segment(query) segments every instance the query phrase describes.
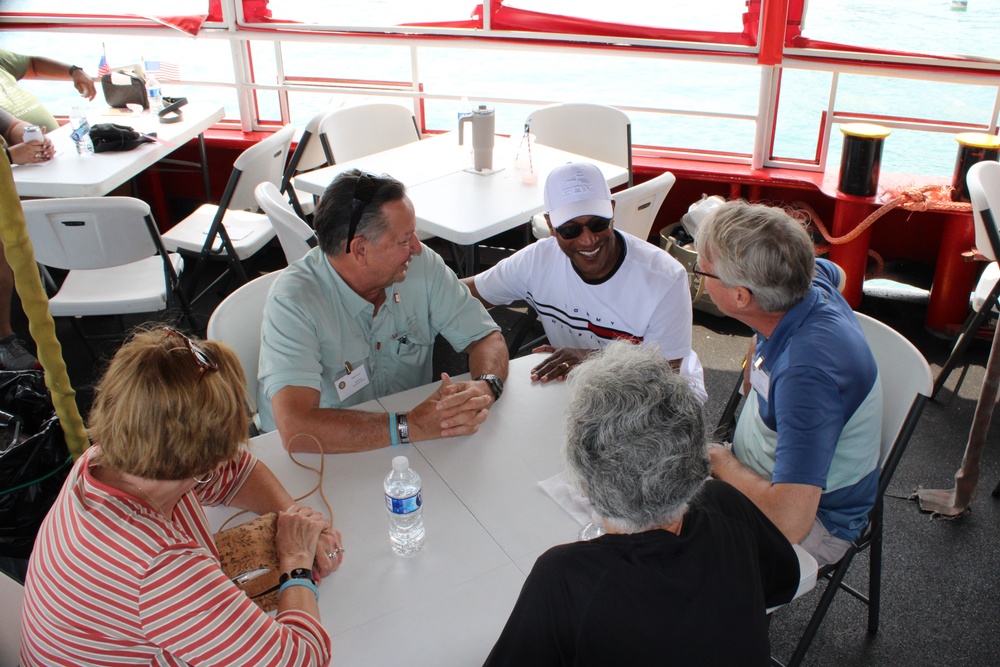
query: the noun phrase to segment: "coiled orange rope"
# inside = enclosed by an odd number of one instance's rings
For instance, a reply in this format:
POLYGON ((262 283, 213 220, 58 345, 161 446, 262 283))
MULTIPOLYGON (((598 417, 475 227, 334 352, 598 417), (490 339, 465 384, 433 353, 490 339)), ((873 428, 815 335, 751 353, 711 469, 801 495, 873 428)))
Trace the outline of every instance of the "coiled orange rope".
MULTIPOLYGON (((885 204, 868 216, 856 227, 844 236, 833 238, 827 228, 813 208, 804 202, 794 202, 792 206, 805 214, 807 227, 814 226, 827 244, 816 244, 816 255, 827 253, 830 246, 849 243, 857 238, 878 220, 893 209, 898 208, 916 212, 931 210, 963 212, 971 211, 971 204, 964 202, 955 202, 951 200, 952 185, 928 185, 924 186, 905 188, 896 194, 885 204)), ((880 255, 869 249, 869 255, 876 261, 877 265, 874 276, 881 272, 883 265, 880 255)))

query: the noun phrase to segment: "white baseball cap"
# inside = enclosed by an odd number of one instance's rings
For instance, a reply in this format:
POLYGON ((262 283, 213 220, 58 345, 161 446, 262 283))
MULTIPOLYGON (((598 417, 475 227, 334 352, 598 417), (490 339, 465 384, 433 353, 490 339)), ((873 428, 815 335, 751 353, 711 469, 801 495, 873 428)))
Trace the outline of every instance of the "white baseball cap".
POLYGON ((568 163, 554 169, 549 175, 545 183, 544 202, 551 223, 555 228, 577 217, 590 215, 605 218, 611 218, 613 214, 610 190, 600 169, 589 163, 568 163))

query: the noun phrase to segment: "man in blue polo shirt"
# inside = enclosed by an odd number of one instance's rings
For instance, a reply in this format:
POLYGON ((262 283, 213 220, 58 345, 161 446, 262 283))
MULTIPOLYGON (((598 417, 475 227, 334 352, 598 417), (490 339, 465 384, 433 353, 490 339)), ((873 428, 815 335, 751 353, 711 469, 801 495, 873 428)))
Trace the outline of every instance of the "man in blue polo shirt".
POLYGON ((756 335, 748 369, 750 392, 736 428, 732 451, 717 445, 710 450, 715 476, 735 486, 757 504, 788 538, 815 556, 820 565, 836 562, 865 527, 868 513, 874 503, 878 480, 882 401, 877 365, 851 309, 838 291, 841 269, 828 261, 815 259, 811 240, 802 225, 779 208, 730 201, 702 224, 698 236, 699 265, 696 270, 719 309, 751 327, 756 335))

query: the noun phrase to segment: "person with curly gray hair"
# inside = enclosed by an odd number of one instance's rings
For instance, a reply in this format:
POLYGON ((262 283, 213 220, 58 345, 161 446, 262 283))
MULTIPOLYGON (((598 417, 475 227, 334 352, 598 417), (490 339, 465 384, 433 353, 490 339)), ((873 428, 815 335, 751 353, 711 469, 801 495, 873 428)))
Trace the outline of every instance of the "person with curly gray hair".
POLYGON ((706 479, 710 473, 702 405, 692 388, 654 346, 615 342, 578 365, 569 379, 574 393, 566 415, 567 429, 564 453, 569 473, 603 521, 607 534, 590 541, 557 546, 538 557, 506 625, 485 665, 637 665, 684 664, 737 666, 767 664, 769 653, 766 607, 790 601, 798 585, 798 558, 779 530, 745 497, 725 482, 706 479))

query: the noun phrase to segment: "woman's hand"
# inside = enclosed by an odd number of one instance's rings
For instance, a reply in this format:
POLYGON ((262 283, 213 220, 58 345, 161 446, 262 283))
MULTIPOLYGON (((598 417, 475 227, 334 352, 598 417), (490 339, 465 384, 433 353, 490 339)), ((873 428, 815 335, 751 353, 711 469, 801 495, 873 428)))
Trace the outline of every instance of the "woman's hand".
POLYGON ((49 139, 47 137, 42 141, 32 141, 13 145, 8 148, 11 158, 12 164, 23 164, 40 163, 50 160, 54 155, 54 147, 49 139))
POLYGON ((344 551, 341 532, 331 527, 327 527, 321 531, 317 543, 315 554, 314 574, 319 581, 338 569, 344 558, 344 551))
POLYGON ((281 568, 285 572, 298 568, 312 568, 321 534, 323 530, 329 528, 329 523, 323 514, 309 507, 293 503, 286 511, 278 512, 276 542, 281 568))

